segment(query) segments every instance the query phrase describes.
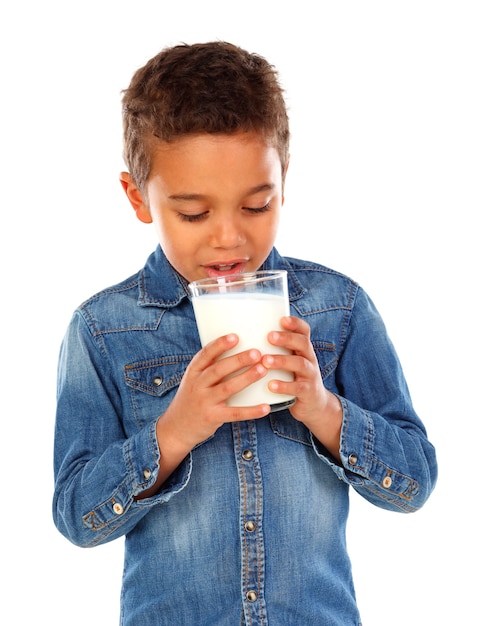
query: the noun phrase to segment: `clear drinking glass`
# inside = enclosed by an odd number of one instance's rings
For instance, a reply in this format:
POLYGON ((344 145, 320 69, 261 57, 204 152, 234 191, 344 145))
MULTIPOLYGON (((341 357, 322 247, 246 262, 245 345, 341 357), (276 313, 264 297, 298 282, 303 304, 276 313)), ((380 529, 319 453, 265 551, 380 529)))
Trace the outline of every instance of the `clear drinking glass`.
MULTIPOLYGON (((289 350, 269 344, 267 334, 274 330, 281 330, 280 318, 289 314, 289 306, 287 272, 282 270, 274 271, 261 271, 202 279, 189 284, 198 329, 202 346, 220 336, 232 333, 238 334, 239 344, 222 356, 226 356, 253 348, 257 349, 263 354, 288 354, 289 350)), ((268 382, 274 379, 288 381, 293 381, 293 373, 280 370, 269 370, 266 376, 231 397, 228 401, 228 406, 250 406, 262 403, 269 403, 273 412, 292 405, 295 400, 294 396, 274 393, 268 389, 268 382)))

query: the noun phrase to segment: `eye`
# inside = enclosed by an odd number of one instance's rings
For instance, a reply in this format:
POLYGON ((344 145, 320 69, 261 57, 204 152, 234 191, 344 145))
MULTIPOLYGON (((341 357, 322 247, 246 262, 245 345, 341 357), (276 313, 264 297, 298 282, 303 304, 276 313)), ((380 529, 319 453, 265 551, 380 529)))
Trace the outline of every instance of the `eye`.
POLYGON ((205 219, 208 214, 208 212, 207 211, 197 214, 190 214, 178 213, 179 218, 183 221, 185 221, 191 223, 197 222, 202 220, 205 219))
POLYGON ((259 214, 264 213, 270 210, 270 202, 267 203, 267 204, 262 207, 255 208, 249 207, 244 207, 244 210, 250 213, 255 214, 259 214))

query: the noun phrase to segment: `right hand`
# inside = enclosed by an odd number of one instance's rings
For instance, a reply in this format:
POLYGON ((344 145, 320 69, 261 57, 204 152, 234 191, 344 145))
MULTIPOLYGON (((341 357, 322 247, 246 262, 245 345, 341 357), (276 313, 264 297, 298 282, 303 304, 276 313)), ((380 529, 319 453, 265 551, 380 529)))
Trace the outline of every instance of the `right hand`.
POLYGON ((238 335, 230 334, 219 338, 211 342, 199 351, 192 360, 185 373, 173 401, 158 422, 168 423, 171 433, 175 432, 178 442, 182 441, 187 453, 194 447, 214 434, 223 423, 261 418, 270 413, 270 407, 267 403, 248 407, 230 407, 225 403, 231 396, 265 376, 268 370, 261 364, 262 354, 254 348, 228 357, 219 358, 227 351, 233 348, 239 342, 238 335), (237 374, 225 380, 230 374, 237 374))

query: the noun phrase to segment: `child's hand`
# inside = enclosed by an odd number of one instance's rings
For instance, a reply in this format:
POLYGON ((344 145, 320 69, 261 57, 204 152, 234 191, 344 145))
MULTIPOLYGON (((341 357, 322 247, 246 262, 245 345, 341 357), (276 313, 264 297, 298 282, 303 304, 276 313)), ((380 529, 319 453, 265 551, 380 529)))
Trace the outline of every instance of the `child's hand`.
POLYGON ((150 497, 155 494, 164 482, 194 447, 212 436, 223 423, 261 418, 270 413, 270 407, 267 403, 250 407, 228 407, 225 400, 266 375, 267 371, 261 363, 261 353, 257 350, 248 350, 235 355, 219 359, 226 352, 238 343, 238 336, 231 334, 217 339, 203 348, 194 356, 183 377, 177 392, 169 407, 156 423, 156 432, 160 453, 159 471, 155 483, 138 496, 138 500, 150 497), (245 370, 225 382, 224 378, 241 370, 245 370))
POLYGON ((217 339, 207 345, 195 355, 185 373, 175 397, 160 421, 168 419, 175 428, 177 434, 187 445, 191 449, 215 433, 218 428, 225 422, 241 421, 263 417, 271 410, 267 403, 250 407, 230 407, 226 405, 227 399, 247 386, 263 377, 268 372, 261 363, 261 354, 257 349, 248 350, 232 356, 219 358, 238 343, 238 335, 231 334, 217 339), (228 380, 223 379, 232 374, 237 374, 228 380), (245 369, 240 374, 236 372, 245 369))
POLYGON ((269 369, 280 369, 289 371, 294 374, 294 382, 286 382, 278 380, 269 382, 269 389, 274 392, 292 395, 296 396, 296 403, 289 409, 293 417, 307 426, 311 431, 335 457, 339 459, 339 438, 342 421, 342 408, 339 399, 324 387, 320 370, 313 347, 310 340, 310 326, 304 321, 295 317, 285 317, 280 321, 284 331, 274 331, 268 334, 268 340, 274 345, 283 347, 292 351, 292 355, 265 355, 262 359, 263 365, 269 369))

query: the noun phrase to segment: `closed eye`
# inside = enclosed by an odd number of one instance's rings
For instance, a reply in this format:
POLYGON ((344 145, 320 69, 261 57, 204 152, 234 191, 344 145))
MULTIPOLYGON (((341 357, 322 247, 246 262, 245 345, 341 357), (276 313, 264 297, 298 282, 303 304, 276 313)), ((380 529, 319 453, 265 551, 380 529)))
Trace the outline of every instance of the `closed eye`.
POLYGON ((270 202, 267 203, 267 204, 262 207, 255 208, 249 207, 244 207, 244 210, 250 213, 255 214, 260 214, 266 212, 271 209, 270 208, 270 202))
MULTIPOLYGON (((201 221, 207 217, 209 212, 205 210, 204 212, 196 214, 178 213, 179 218, 183 221, 191 223, 197 222, 201 221)), ((269 201, 267 204, 261 207, 243 207, 243 210, 251 214, 255 215, 264 213, 270 210, 271 206, 269 201)))
POLYGON ((178 213, 179 218, 183 221, 189 222, 191 223, 200 221, 206 218, 208 214, 208 211, 207 211, 197 214, 190 214, 178 213))

